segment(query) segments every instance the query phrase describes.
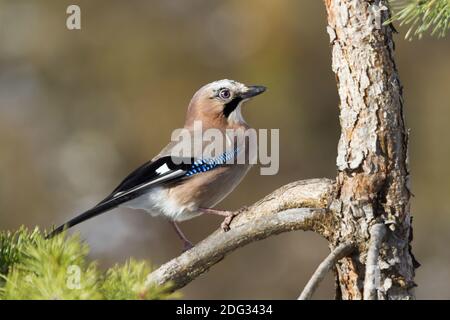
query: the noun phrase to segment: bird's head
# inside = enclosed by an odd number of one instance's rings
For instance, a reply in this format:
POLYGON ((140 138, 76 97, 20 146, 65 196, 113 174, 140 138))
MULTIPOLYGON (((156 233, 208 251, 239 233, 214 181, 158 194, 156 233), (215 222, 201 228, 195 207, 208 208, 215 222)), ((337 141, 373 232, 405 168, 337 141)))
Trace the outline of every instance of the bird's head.
POLYGON ((241 105, 253 97, 262 93, 267 89, 263 86, 247 86, 241 83, 231 80, 225 79, 209 83, 198 90, 193 97, 189 105, 186 120, 187 127, 197 120, 204 122, 206 126, 209 124, 237 125, 245 123, 241 113, 241 105))

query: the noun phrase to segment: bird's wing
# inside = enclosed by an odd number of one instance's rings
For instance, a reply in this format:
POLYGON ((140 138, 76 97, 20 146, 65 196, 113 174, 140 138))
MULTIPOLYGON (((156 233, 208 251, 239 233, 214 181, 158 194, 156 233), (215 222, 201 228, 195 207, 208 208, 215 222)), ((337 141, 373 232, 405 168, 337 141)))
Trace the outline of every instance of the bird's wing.
POLYGON ((81 214, 64 224, 53 230, 49 237, 60 232, 66 228, 69 228, 84 221, 114 208, 121 204, 131 200, 141 195, 156 185, 161 185, 166 183, 184 179, 189 177, 189 173, 195 163, 195 159, 183 158, 177 158, 169 156, 165 156, 155 160, 149 161, 138 168, 126 177, 114 190, 111 194, 91 209, 81 214))
POLYGON ((171 182, 180 181, 184 179, 188 179, 192 176, 198 174, 226 165, 228 160, 233 159, 236 155, 239 149, 235 149, 224 153, 214 158, 208 159, 185 158, 169 156, 164 156, 158 157, 142 165, 126 177, 114 190, 111 194, 94 207, 79 215, 62 225, 52 231, 47 237, 51 237, 66 229, 114 208, 143 194, 149 189, 155 186, 171 182))
POLYGON ((173 181, 184 177, 191 167, 195 160, 190 158, 177 158, 169 156, 165 156, 155 160, 151 160, 139 167, 128 175, 113 191, 110 195, 99 203, 99 205, 118 198, 126 198, 124 202, 135 198, 143 193, 151 187, 173 181))

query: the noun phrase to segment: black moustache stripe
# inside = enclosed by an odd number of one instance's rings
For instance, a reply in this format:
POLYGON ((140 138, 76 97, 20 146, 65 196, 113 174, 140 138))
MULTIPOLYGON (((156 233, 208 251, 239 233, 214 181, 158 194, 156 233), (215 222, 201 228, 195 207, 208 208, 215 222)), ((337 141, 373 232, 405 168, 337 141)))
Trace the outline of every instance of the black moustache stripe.
POLYGON ((223 114, 227 117, 234 111, 242 100, 242 98, 240 97, 236 97, 226 104, 225 105, 223 110, 223 114))

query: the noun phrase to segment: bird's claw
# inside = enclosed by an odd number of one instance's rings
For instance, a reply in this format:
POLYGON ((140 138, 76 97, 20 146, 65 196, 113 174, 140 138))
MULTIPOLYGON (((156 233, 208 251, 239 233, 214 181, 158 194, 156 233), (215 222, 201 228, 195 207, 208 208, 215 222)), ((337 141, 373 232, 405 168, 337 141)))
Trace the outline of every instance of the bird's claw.
POLYGON ((224 220, 221 225, 221 227, 224 232, 228 232, 230 229, 230 225, 233 219, 236 214, 234 213, 230 213, 224 220))
POLYGON ((221 227, 224 232, 226 232, 230 230, 230 225, 235 216, 247 210, 249 208, 246 206, 242 206, 238 211, 234 212, 230 212, 226 217, 223 222, 222 221, 221 227))
POLYGON ((185 252, 193 248, 194 247, 194 243, 193 245, 190 241, 184 241, 183 244, 183 252, 185 252))
POLYGON ((236 215, 237 215, 243 212, 248 210, 249 208, 250 207, 243 205, 245 206, 243 206, 237 211, 236 215))

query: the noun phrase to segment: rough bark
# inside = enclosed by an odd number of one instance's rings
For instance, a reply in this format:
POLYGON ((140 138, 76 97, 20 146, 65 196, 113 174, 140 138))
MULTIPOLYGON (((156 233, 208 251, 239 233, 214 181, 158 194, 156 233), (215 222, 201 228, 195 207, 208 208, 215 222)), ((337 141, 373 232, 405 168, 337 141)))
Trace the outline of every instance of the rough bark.
POLYGON ((337 164, 338 169, 336 198, 332 204, 332 208, 340 222, 339 231, 334 233, 334 238, 330 239, 334 246, 349 241, 357 244, 359 253, 341 260, 337 265, 338 286, 339 294, 343 299, 362 299, 366 260, 370 235, 369 228, 376 223, 382 223, 388 227, 388 231, 379 251, 378 264, 380 282, 376 285, 378 299, 413 299, 414 259, 410 252, 411 219, 410 214, 410 192, 408 188, 409 174, 407 164, 408 137, 403 116, 402 88, 394 59, 393 29, 391 25, 383 25, 390 15, 387 1, 325 0, 328 22, 328 30, 332 51, 332 68, 336 76, 340 101, 340 113, 341 135, 338 147, 337 164))

